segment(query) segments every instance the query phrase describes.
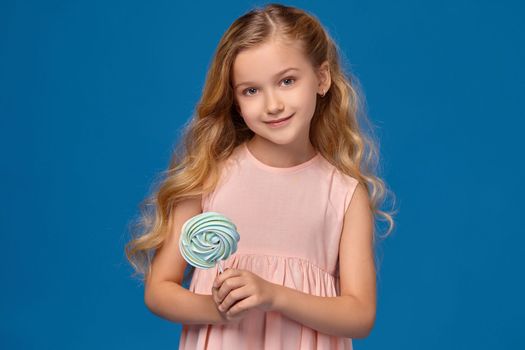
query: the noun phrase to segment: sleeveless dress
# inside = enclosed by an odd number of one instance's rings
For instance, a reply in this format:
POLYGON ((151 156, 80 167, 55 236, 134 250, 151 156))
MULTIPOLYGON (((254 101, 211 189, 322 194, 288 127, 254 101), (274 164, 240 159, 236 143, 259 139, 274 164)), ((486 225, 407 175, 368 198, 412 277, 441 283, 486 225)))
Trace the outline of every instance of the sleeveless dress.
MULTIPOLYGON (((220 212, 234 222, 240 235, 237 251, 221 263, 223 267, 248 270, 271 282, 318 296, 332 297, 340 295, 338 267, 338 251, 344 216, 358 182, 356 179, 340 172, 318 152, 314 157, 298 165, 284 168, 270 166, 257 159, 245 144, 241 143, 223 164, 225 168, 214 191, 202 198, 203 211, 220 212)), ((319 332, 274 311, 267 312, 253 308, 239 321, 225 325, 183 325, 178 349, 191 350, 213 349, 234 350, 238 349, 263 350, 295 349, 352 350, 352 340, 319 332)), ((212 285, 218 273, 218 266, 208 269, 195 268, 189 288, 193 293, 211 295, 212 285)))

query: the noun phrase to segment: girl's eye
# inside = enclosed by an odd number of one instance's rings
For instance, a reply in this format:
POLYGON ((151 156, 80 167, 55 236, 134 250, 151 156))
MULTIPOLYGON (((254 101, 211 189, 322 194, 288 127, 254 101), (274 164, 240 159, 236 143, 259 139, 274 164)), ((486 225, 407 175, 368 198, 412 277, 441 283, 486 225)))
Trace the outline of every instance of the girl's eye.
POLYGON ((254 88, 249 88, 245 89, 242 93, 244 95, 251 96, 252 94, 247 92, 250 92, 248 91, 257 90, 254 88))
MULTIPOLYGON (((252 87, 251 87, 242 91, 242 94, 245 96, 251 96, 255 93, 257 89, 252 87)), ((292 77, 289 77, 284 79, 280 82, 284 82, 285 87, 286 86, 289 86, 293 84, 293 82, 294 84, 296 79, 292 77), (289 83, 286 83, 287 82, 289 83)))
POLYGON ((293 81, 290 83, 284 85, 292 85, 295 80, 293 77, 290 77, 286 78, 282 80, 283 82, 288 81, 293 81))

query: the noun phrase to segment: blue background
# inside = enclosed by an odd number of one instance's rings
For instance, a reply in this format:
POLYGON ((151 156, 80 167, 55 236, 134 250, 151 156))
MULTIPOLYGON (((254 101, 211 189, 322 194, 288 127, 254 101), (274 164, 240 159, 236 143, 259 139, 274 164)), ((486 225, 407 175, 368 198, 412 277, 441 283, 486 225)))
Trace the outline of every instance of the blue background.
MULTIPOLYGON (((240 1, 186 4, 166 1, 3 1, 0 5, 0 64, 1 240, 0 349, 176 349, 181 326, 156 317, 144 306, 142 286, 130 277, 132 271, 124 256, 129 224, 138 213, 138 203, 146 196, 156 175, 165 169, 183 123, 190 117, 203 85, 207 68, 220 37, 233 20, 260 2, 240 1)), ((524 8, 518 1, 447 1, 436 2, 392 1, 287 2, 315 13, 339 44, 365 92, 369 118, 378 127, 385 180, 396 194, 399 211, 395 233, 382 245, 376 324, 369 338, 354 341, 355 349, 512 349, 525 347, 523 260, 524 250, 523 210, 524 180, 523 144, 525 75, 524 8)))

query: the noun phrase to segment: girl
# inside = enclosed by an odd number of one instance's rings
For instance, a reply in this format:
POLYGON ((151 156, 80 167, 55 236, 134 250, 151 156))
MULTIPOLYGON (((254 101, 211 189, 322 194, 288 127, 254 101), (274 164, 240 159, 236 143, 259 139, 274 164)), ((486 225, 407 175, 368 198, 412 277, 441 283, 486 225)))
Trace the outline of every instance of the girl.
POLYGON ((147 203, 153 211, 144 213, 143 233, 127 244, 126 253, 134 268, 145 276, 145 303, 152 312, 166 319, 184 324, 178 349, 352 349, 351 338, 367 337, 373 327, 376 311, 376 276, 374 258, 374 214, 384 217, 393 229, 392 215, 377 209, 385 194, 385 184, 369 170, 377 148, 359 128, 357 115, 358 95, 350 79, 341 69, 336 45, 315 17, 299 9, 271 3, 263 8, 257 8, 238 18, 222 37, 211 65, 195 117, 186 130, 184 141, 175 152, 163 182, 147 203), (236 252, 224 261, 225 273, 218 274, 217 267, 210 269, 193 268, 189 290, 182 287, 186 263, 177 247, 183 222, 204 211, 221 212, 235 223, 241 238, 236 252))

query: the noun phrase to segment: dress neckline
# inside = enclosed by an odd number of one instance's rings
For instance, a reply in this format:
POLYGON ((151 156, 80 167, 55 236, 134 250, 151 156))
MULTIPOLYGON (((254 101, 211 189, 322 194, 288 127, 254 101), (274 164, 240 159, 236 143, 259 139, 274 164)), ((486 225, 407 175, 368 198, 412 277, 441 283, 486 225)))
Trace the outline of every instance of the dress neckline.
POLYGON ((242 146, 244 152, 251 161, 257 166, 262 169, 270 172, 279 173, 287 173, 296 172, 300 170, 304 169, 314 164, 320 157, 320 152, 316 150, 316 154, 313 157, 306 161, 297 165, 290 167, 277 167, 271 166, 261 161, 252 154, 247 145, 247 142, 244 142, 242 146))

